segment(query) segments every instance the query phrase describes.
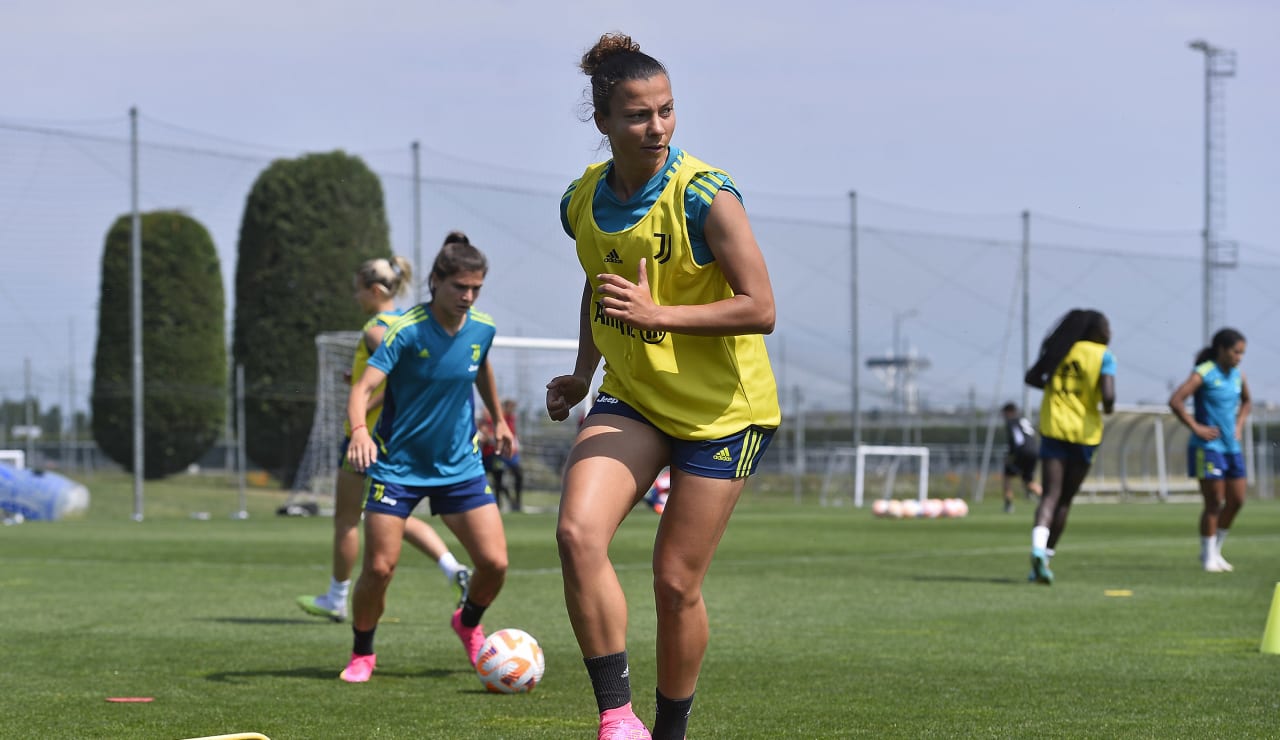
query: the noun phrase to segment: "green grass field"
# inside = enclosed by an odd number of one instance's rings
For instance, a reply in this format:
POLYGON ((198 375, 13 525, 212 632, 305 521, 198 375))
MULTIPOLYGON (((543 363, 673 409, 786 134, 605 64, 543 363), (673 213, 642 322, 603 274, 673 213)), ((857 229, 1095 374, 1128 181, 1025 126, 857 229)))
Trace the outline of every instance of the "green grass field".
MULTIPOLYGON (((1226 544, 1235 573, 1207 575, 1198 568, 1197 504, 1077 504, 1053 565, 1059 581, 1052 588, 1026 583, 1031 506, 1005 516, 991 497, 962 520, 883 521, 862 510, 749 492, 736 513, 706 584, 713 636, 691 722, 690 738, 980 737, 1207 738, 1280 737, 1280 657, 1258 650, 1280 571, 1280 501, 1250 501, 1226 544)), ((506 514, 511 568, 506 588, 484 619, 487 628, 520 627, 538 637, 548 655, 545 681, 528 696, 485 694, 448 625, 452 593, 435 566, 407 550, 378 635, 379 667, 368 685, 347 685, 336 678, 350 652, 350 627, 308 618, 293 603, 295 595, 321 592, 327 583, 331 520, 275 517, 280 491, 250 490, 247 521, 232 520, 237 491, 218 480, 181 477, 148 485, 145 522, 132 522, 132 483, 122 475, 88 479, 94 500, 85 519, 0 528, 0 615, 5 648, 0 676, 0 738, 185 738, 253 730, 272 738, 592 738, 595 731, 595 703, 564 612, 551 514, 506 514), (119 696, 154 697, 152 703, 108 703, 119 696)), ((658 518, 641 508, 626 522, 612 551, 631 601, 631 667, 638 713, 651 721, 655 668, 649 553, 658 518)))

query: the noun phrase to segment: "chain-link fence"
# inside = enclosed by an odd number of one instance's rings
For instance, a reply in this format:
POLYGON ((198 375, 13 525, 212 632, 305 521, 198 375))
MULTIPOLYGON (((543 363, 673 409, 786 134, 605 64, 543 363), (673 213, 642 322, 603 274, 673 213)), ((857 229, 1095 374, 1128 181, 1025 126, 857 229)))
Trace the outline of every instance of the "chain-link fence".
MULTIPOLYGON (((778 306, 776 331, 767 340, 789 419, 850 412, 856 313, 859 362, 909 357, 915 362, 909 378, 886 363, 860 368, 859 405, 866 419, 911 408, 917 413, 949 413, 1022 399, 1023 344, 1020 263, 1025 237, 1020 203, 1001 214, 965 215, 915 209, 863 195, 829 194, 770 192, 774 184, 738 181, 770 269, 778 306), (856 307, 853 298, 855 244, 857 279, 856 307)), ((0 343, 0 399, 37 398, 40 406, 87 410, 96 332, 99 270, 105 233, 115 218, 129 210, 131 174, 127 116, 56 128, 0 123, 0 343)), ((446 152, 421 149, 421 175, 415 188, 410 142, 401 148, 357 153, 381 177, 395 251, 429 263, 446 231, 463 228, 493 263, 479 306, 494 316, 501 335, 574 338, 583 277, 557 215, 561 192, 578 172, 538 173, 484 164, 446 152)), ((1026 223, 1030 259, 1029 354, 1056 319, 1071 307, 1098 307, 1111 319, 1122 403, 1161 403, 1188 374, 1201 341, 1201 241, 1194 231, 1125 231, 1032 213, 1026 223)), ((274 159, 299 154, 271 151, 147 118, 140 117, 139 194, 142 209, 179 208, 206 225, 215 240, 228 292, 233 289, 239 227, 246 196, 255 178, 274 159)), ((1280 351, 1267 332, 1280 314, 1280 249, 1242 244, 1237 268, 1226 274, 1225 321, 1253 340, 1243 365, 1258 405, 1274 399, 1280 351)), ((525 368, 500 379, 503 395, 516 397, 525 410, 539 407, 547 374, 571 370, 572 356, 565 356, 561 371, 525 368)), ((16 446, 9 421, 0 432, 0 446, 16 446)), ((349 290, 349 275, 334 275, 334 290, 349 290)))

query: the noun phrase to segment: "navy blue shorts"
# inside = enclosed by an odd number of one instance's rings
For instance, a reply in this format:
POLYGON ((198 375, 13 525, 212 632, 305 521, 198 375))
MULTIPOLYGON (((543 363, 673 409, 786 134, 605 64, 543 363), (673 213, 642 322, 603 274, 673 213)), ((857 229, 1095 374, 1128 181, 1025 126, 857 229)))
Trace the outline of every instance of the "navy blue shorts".
POLYGON ((623 416, 649 425, 665 437, 671 449, 670 465, 685 472, 705 478, 730 479, 746 477, 752 474, 770 443, 776 430, 753 425, 735 434, 712 440, 686 440, 674 438, 662 432, 638 411, 624 402, 606 393, 599 393, 588 415, 607 414, 623 416))
POLYGON ((1225 453, 1197 447, 1188 447, 1188 473, 1189 477, 1205 480, 1239 479, 1247 477, 1244 457, 1242 453, 1225 453))
POLYGON ((439 486, 411 486, 377 480, 371 477, 366 479, 365 511, 389 514, 406 519, 424 498, 429 499, 431 515, 465 512, 489 504, 496 504, 496 500, 488 483, 487 477, 483 474, 474 478, 454 484, 439 486))
POLYGON ((1088 445, 1068 442, 1049 437, 1042 437, 1039 455, 1041 459, 1058 459, 1066 461, 1082 462, 1086 465, 1090 465, 1098 445, 1088 445))

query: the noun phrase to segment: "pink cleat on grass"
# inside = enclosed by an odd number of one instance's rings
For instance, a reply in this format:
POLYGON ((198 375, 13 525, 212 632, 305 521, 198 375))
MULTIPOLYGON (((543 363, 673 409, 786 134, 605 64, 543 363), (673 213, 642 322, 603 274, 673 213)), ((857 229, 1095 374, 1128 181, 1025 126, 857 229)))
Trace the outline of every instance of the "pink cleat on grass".
POLYGON ((482 625, 471 627, 464 626, 461 622, 461 607, 453 613, 451 620, 451 626, 460 639, 472 666, 476 665, 477 657, 485 641, 485 637, 482 625))
POLYGON ((598 736, 598 740, 651 740, 650 732, 634 713, 631 704, 628 703, 620 707, 602 712, 598 736))
POLYGON ((353 653, 350 662, 340 675, 341 679, 347 682, 354 683, 367 682, 370 678, 376 663, 376 656, 372 654, 368 655, 358 655, 353 653))

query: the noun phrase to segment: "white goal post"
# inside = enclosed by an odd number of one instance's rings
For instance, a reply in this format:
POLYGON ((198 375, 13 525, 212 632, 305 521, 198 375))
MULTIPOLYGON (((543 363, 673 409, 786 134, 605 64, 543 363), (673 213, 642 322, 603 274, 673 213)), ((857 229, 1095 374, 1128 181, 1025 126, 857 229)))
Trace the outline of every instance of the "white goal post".
MULTIPOLYGON (((344 436, 347 403, 350 387, 346 374, 350 369, 356 347, 362 335, 359 331, 320 332, 315 338, 317 353, 316 405, 306 448, 298 468, 286 507, 306 502, 315 504, 321 514, 331 514, 338 467, 339 450, 344 436)), ((571 372, 573 360, 565 355, 578 349, 577 339, 499 336, 494 339, 491 357, 498 380, 500 395, 505 398, 530 394, 524 391, 526 385, 540 387, 554 375, 571 372)))
POLYGON ((859 508, 863 507, 867 457, 887 457, 891 459, 886 468, 883 498, 892 497, 898 466, 903 457, 919 457, 919 470, 916 495, 919 501, 923 503, 928 498, 929 448, 921 446, 899 446, 861 445, 856 447, 837 448, 831 451, 820 494, 820 504, 827 505, 832 498, 837 479, 849 473, 850 460, 854 463, 852 495, 854 506, 859 508))

